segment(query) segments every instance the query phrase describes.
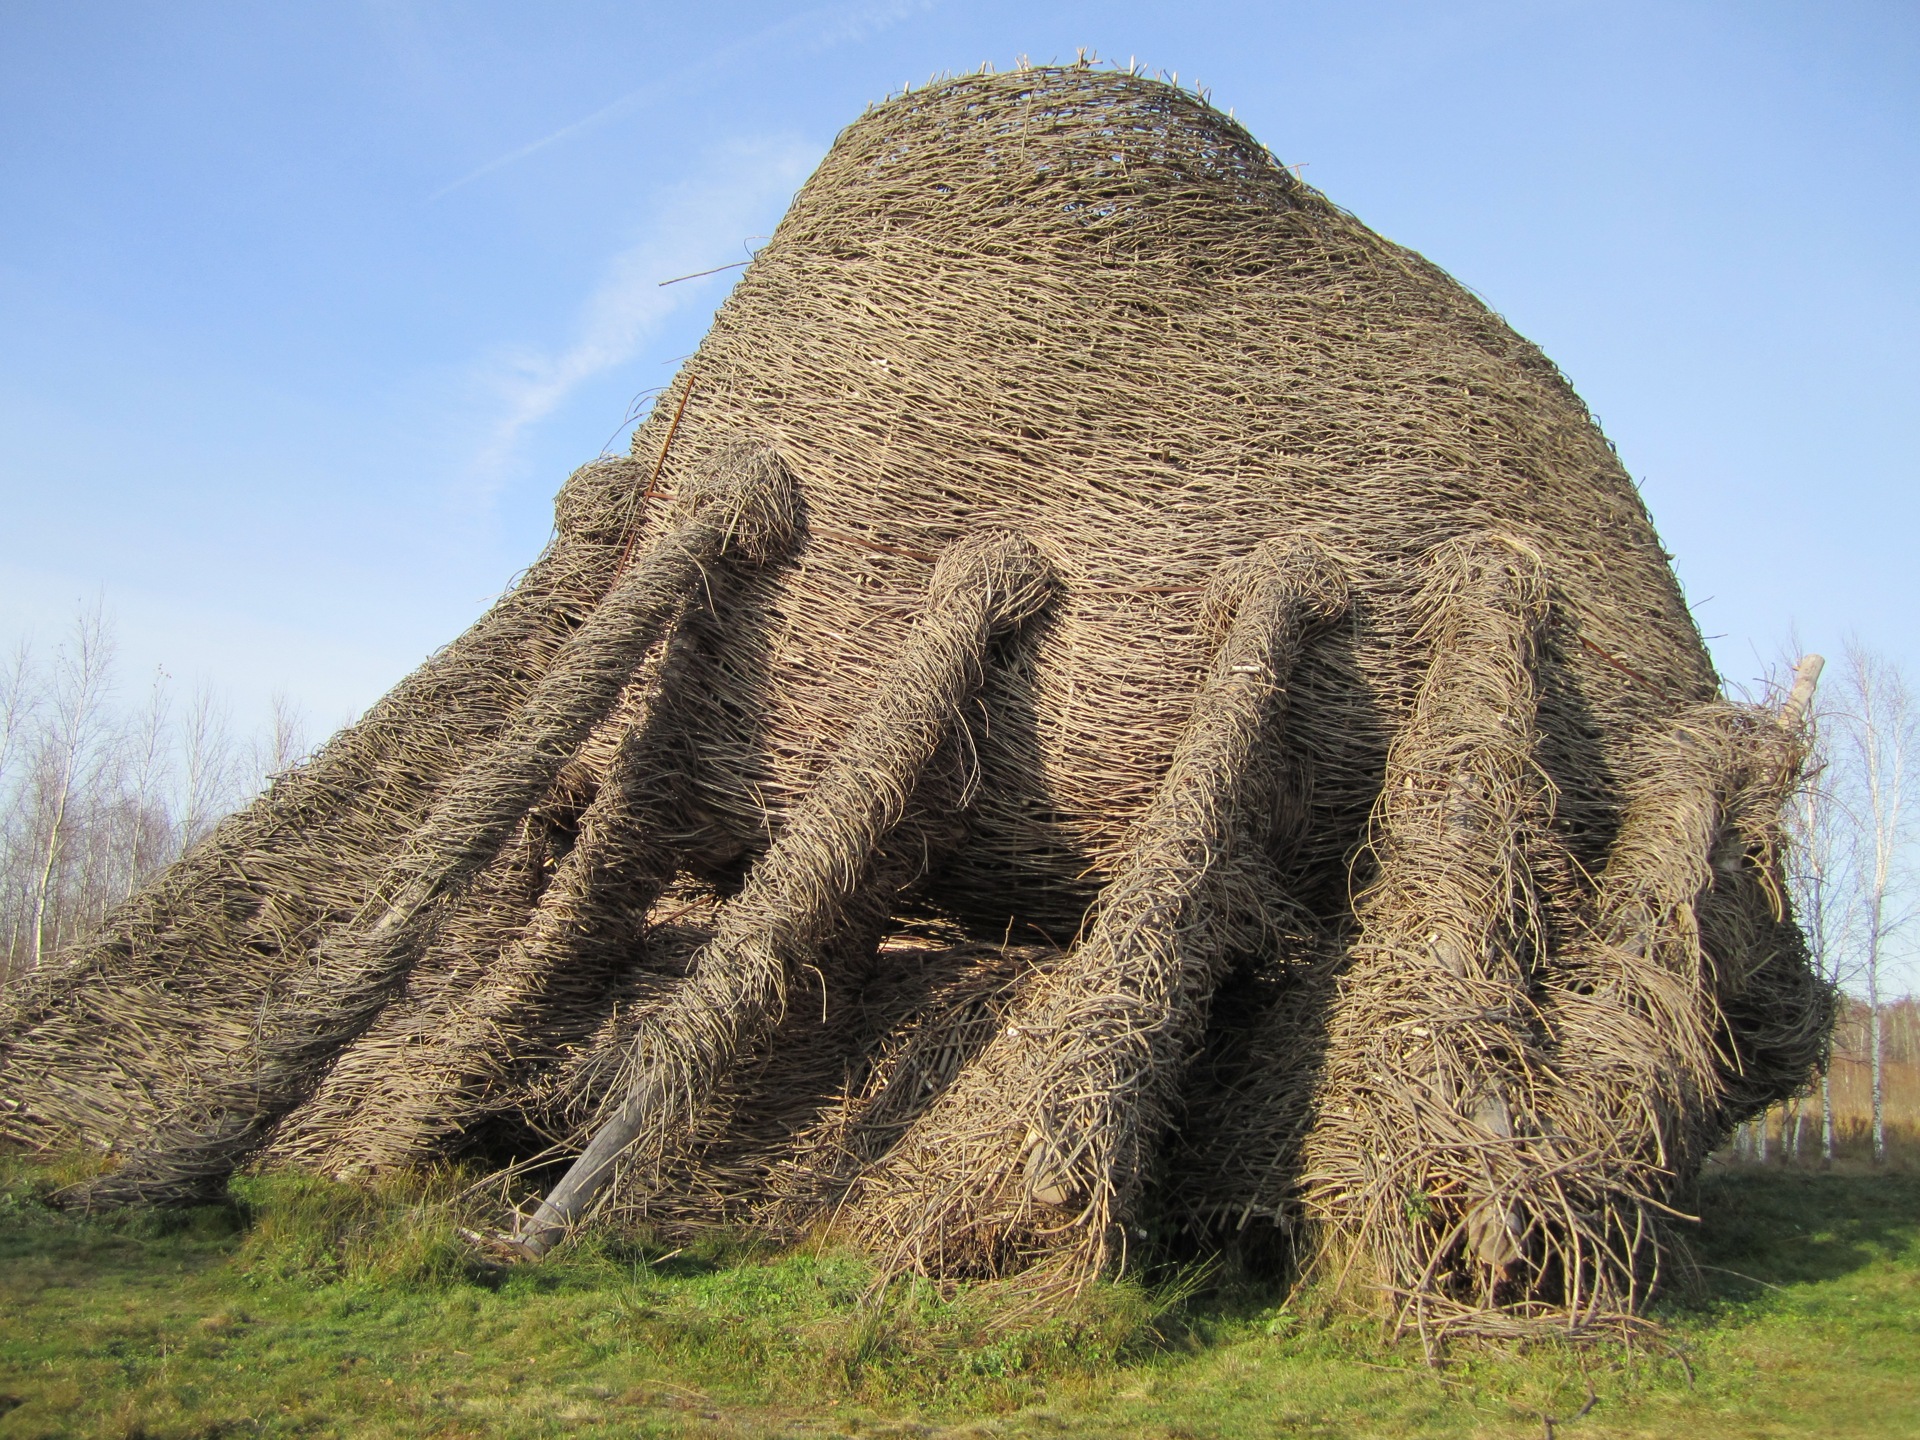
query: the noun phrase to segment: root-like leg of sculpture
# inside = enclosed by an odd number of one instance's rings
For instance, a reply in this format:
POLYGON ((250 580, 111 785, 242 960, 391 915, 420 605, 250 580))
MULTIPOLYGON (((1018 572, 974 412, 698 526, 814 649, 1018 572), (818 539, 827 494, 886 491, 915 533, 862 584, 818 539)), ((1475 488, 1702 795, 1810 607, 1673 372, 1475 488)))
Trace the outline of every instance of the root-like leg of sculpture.
POLYGON ((645 468, 621 459, 583 468, 563 491, 560 535, 523 579, 470 628, 307 762, 274 780, 269 790, 108 916, 80 953, 42 967, 0 995, 0 1090, 26 1097, 25 1105, 0 1107, 0 1132, 39 1142, 79 1139, 116 1150, 152 1130, 202 1069, 247 1048, 263 1008, 309 965, 313 948, 340 915, 358 907, 383 873, 385 858, 420 822, 438 791, 480 753, 514 714, 566 639, 610 586, 630 528, 607 525, 583 499, 644 481, 645 468))
POLYGON ((1330 1256, 1361 1267, 1361 1283, 1393 1293, 1420 1324, 1483 1315, 1515 1287, 1525 1294, 1547 1254, 1542 1212, 1560 1209, 1551 1168, 1527 1153, 1540 1078, 1538 1023, 1530 997, 1536 953, 1546 942, 1546 921, 1528 861, 1528 834, 1550 810, 1536 759, 1534 645, 1547 602, 1538 560, 1521 545, 1489 537, 1445 546, 1432 557, 1421 604, 1430 661, 1412 712, 1390 747, 1373 837, 1378 876, 1355 904, 1360 928, 1334 996, 1315 1125, 1306 1145, 1306 1204, 1330 1256))
POLYGON ((878 848, 904 815, 924 768, 959 722, 960 708, 979 685, 989 641, 1036 610, 1048 593, 1047 569, 1029 544, 1009 534, 988 533, 954 543, 935 569, 927 606, 865 714, 721 916, 714 939, 702 950, 687 981, 649 1020, 636 1040, 631 1079, 619 1107, 601 1125, 580 1157, 510 1242, 524 1257, 537 1258, 557 1243, 601 1191, 624 1156, 656 1164, 680 1142, 740 1051, 779 1017, 788 980, 858 899, 878 848))
POLYGON ((1292 669, 1307 638, 1345 607, 1345 581, 1316 545, 1303 541, 1266 547, 1237 570, 1218 598, 1235 609, 1160 790, 1134 833, 1120 872, 1100 897, 1086 939, 1014 1011, 1003 1031, 856 1191, 849 1228, 877 1239, 902 1263, 925 1269, 1001 1270, 1066 1245, 1074 1273, 1087 1274, 1111 1254, 1111 1224, 1126 1219, 1144 1184, 1150 1150, 1165 1131, 1228 955, 1237 917, 1263 913, 1267 897, 1245 892, 1258 870, 1246 853, 1252 809, 1271 797, 1272 750, 1292 669))
POLYGON ((1792 1092, 1816 1063, 1830 1003, 1806 962, 1800 935, 1785 911, 1773 842, 1779 809, 1797 781, 1802 740, 1796 724, 1777 725, 1743 708, 1712 702, 1688 713, 1644 748, 1586 931, 1543 972, 1545 1009, 1552 1042, 1554 1081, 1543 1101, 1568 1173, 1587 1184, 1574 1203, 1599 1224, 1588 1266, 1568 1273, 1568 1312, 1630 1310, 1654 1280, 1673 1190, 1738 1121, 1792 1092))
POLYGON ((520 934, 500 949, 477 982, 426 1029, 412 1031, 405 1046, 386 1048, 367 1074, 344 1073, 356 1052, 347 1053, 328 1080, 329 1090, 348 1082, 350 1092, 332 1099, 347 1120, 331 1143, 305 1158, 337 1173, 365 1173, 429 1161, 474 1118, 487 1096, 508 1089, 543 1015, 568 988, 605 986, 615 956, 637 944, 642 918, 670 881, 690 838, 658 722, 625 734, 593 799, 581 816, 575 842, 557 867, 520 934))
POLYGON ((222 1182, 279 1118, 304 1098, 339 1048, 364 1031, 404 977, 426 939, 442 901, 494 855, 527 808, 537 802, 594 724, 608 711, 648 650, 699 583, 704 568, 732 554, 764 559, 787 543, 796 517, 793 484, 773 452, 742 450, 688 487, 684 516, 637 554, 584 624, 569 638, 520 711, 483 756, 445 790, 408 840, 356 922, 328 937, 293 995, 263 1018, 255 1043, 177 1112, 117 1170, 86 1187, 78 1198, 89 1204, 197 1199, 222 1182))

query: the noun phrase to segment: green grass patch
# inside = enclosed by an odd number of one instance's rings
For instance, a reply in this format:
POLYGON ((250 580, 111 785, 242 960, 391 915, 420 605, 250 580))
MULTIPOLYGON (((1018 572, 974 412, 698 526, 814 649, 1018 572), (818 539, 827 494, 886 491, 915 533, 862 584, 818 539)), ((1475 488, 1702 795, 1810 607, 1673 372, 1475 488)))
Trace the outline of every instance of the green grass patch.
POLYGON ((71 1216, 45 1203, 65 1175, 18 1157, 0 1157, 0 1437, 874 1435, 1090 1436, 1542 1436, 1551 1417, 1560 1436, 1909 1436, 1920 1426, 1920 1176, 1731 1171, 1705 1183, 1698 1279, 1661 1305, 1664 1337, 1632 1347, 1455 1350, 1437 1371, 1411 1346, 1387 1346, 1376 1327, 1216 1268, 1094 1288, 1069 1313, 1020 1320, 1005 1290, 898 1285, 876 1304, 870 1269, 856 1255, 809 1249, 772 1253, 718 1238, 699 1248, 670 1250, 639 1237, 596 1237, 539 1266, 501 1273, 478 1263, 452 1233, 449 1175, 372 1191, 294 1175, 236 1181, 232 1203, 190 1211, 71 1216))

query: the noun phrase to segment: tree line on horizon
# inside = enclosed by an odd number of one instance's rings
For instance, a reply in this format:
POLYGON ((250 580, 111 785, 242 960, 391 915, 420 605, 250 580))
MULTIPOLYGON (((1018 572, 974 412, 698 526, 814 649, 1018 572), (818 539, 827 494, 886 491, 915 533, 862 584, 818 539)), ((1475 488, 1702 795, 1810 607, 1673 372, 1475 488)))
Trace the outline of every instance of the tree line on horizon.
POLYGON ((101 604, 81 607, 61 639, 44 655, 22 640, 0 664, 0 984, 70 954, 118 902, 208 834, 219 820, 259 791, 271 776, 298 764, 307 751, 302 720, 289 701, 276 695, 265 727, 253 736, 236 734, 223 698, 203 683, 184 692, 163 669, 131 689, 125 684, 112 625, 101 604))
MULTIPOLYGON (((1920 906, 1914 863, 1917 803, 1915 766, 1920 760, 1920 704, 1899 665, 1858 643, 1849 641, 1837 667, 1830 667, 1811 713, 1811 746, 1805 778, 1784 816, 1789 842, 1788 869, 1795 909, 1814 964, 1825 979, 1846 995, 1835 1028, 1832 1054, 1806 1100, 1817 1103, 1822 1161, 1832 1164, 1838 1139, 1834 1079, 1845 1064, 1863 1064, 1868 1076, 1868 1127, 1871 1156, 1877 1165, 1888 1159, 1888 1067, 1914 1068, 1914 1001, 1899 990, 1913 955, 1911 930, 1920 906)), ((1798 1160, 1807 1105, 1798 1099, 1781 1108, 1776 1121, 1793 1159, 1798 1160)), ((1775 1115, 1753 1121, 1736 1141, 1743 1151, 1764 1161, 1775 1115)))

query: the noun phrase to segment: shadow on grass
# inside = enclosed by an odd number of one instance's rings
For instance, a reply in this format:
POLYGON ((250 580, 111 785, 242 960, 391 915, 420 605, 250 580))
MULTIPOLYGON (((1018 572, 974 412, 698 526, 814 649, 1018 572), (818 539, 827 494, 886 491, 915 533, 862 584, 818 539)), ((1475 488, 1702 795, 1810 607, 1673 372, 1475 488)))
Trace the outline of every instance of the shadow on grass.
MULTIPOLYGON (((718 1233, 687 1244, 664 1243, 638 1233, 587 1235, 555 1264, 503 1273, 477 1263, 430 1192, 453 1187, 449 1177, 370 1189, 295 1174, 242 1179, 226 1203, 180 1210, 148 1209, 80 1215, 47 1204, 62 1176, 36 1158, 0 1152, 0 1259, 6 1288, 83 1285, 231 1265, 238 1276, 325 1287, 345 1280, 409 1289, 467 1285, 537 1294, 591 1291, 641 1279, 670 1288, 757 1290, 784 1271, 780 1253, 748 1235, 718 1233)), ((1659 1318, 1707 1314, 1795 1286, 1826 1283, 1920 1247, 1920 1174, 1902 1171, 1861 1174, 1727 1167, 1709 1170, 1694 1198, 1701 1224, 1685 1236, 1688 1249, 1654 1312, 1659 1318)), ((1275 1253, 1197 1255, 1171 1246, 1123 1286, 1140 1333, 1126 1338, 1110 1330, 1103 1352, 1197 1351, 1269 1316, 1288 1302, 1290 1285, 1275 1253)), ((864 1290, 855 1256, 843 1258, 849 1295, 864 1290)), ((962 1329, 994 1335, 998 1326, 978 1313, 962 1329)))
POLYGON ((1712 1308, 1722 1303, 1752 1301, 1758 1291, 1837 1281, 1879 1260, 1907 1253, 1920 1244, 1920 1175, 1898 1171, 1875 1174, 1806 1173, 1788 1170, 1728 1168, 1702 1178, 1696 1200, 1701 1223, 1689 1240, 1699 1279, 1675 1293, 1673 1303, 1683 1308, 1712 1308))
POLYGON ((200 1270, 223 1262, 238 1249, 252 1220, 250 1208, 236 1197, 222 1203, 177 1209, 143 1208, 88 1215, 58 1210, 50 1199, 69 1177, 59 1170, 15 1154, 0 1154, 0 1261, 14 1281, 28 1280, 38 1270, 48 1282, 68 1285, 150 1273, 158 1260, 178 1271, 200 1270))

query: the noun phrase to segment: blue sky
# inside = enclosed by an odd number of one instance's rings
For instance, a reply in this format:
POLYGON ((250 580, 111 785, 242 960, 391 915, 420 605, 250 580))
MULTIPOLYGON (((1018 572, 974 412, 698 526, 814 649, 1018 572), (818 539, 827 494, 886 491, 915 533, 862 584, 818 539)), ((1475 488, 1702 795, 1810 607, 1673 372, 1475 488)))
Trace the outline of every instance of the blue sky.
POLYGON ((129 664, 212 681, 246 721, 284 690, 322 730, 346 720, 472 619, 546 539, 551 495, 571 467, 624 440, 632 405, 668 381, 737 271, 661 289, 658 280, 743 259, 844 123, 906 80, 1087 50, 1198 81, 1333 200, 1454 272, 1555 357, 1600 417, 1647 498, 1726 676, 1753 677, 1795 624, 1808 644, 1834 652, 1849 631, 1918 671, 1916 533, 1916 160, 1920 158, 1920 8, 1908 3, 1279 3, 1243 6, 855 0, 842 4, 100 4, 11 0, 0 12, 0 640, 53 636, 81 599, 105 597, 129 664))

